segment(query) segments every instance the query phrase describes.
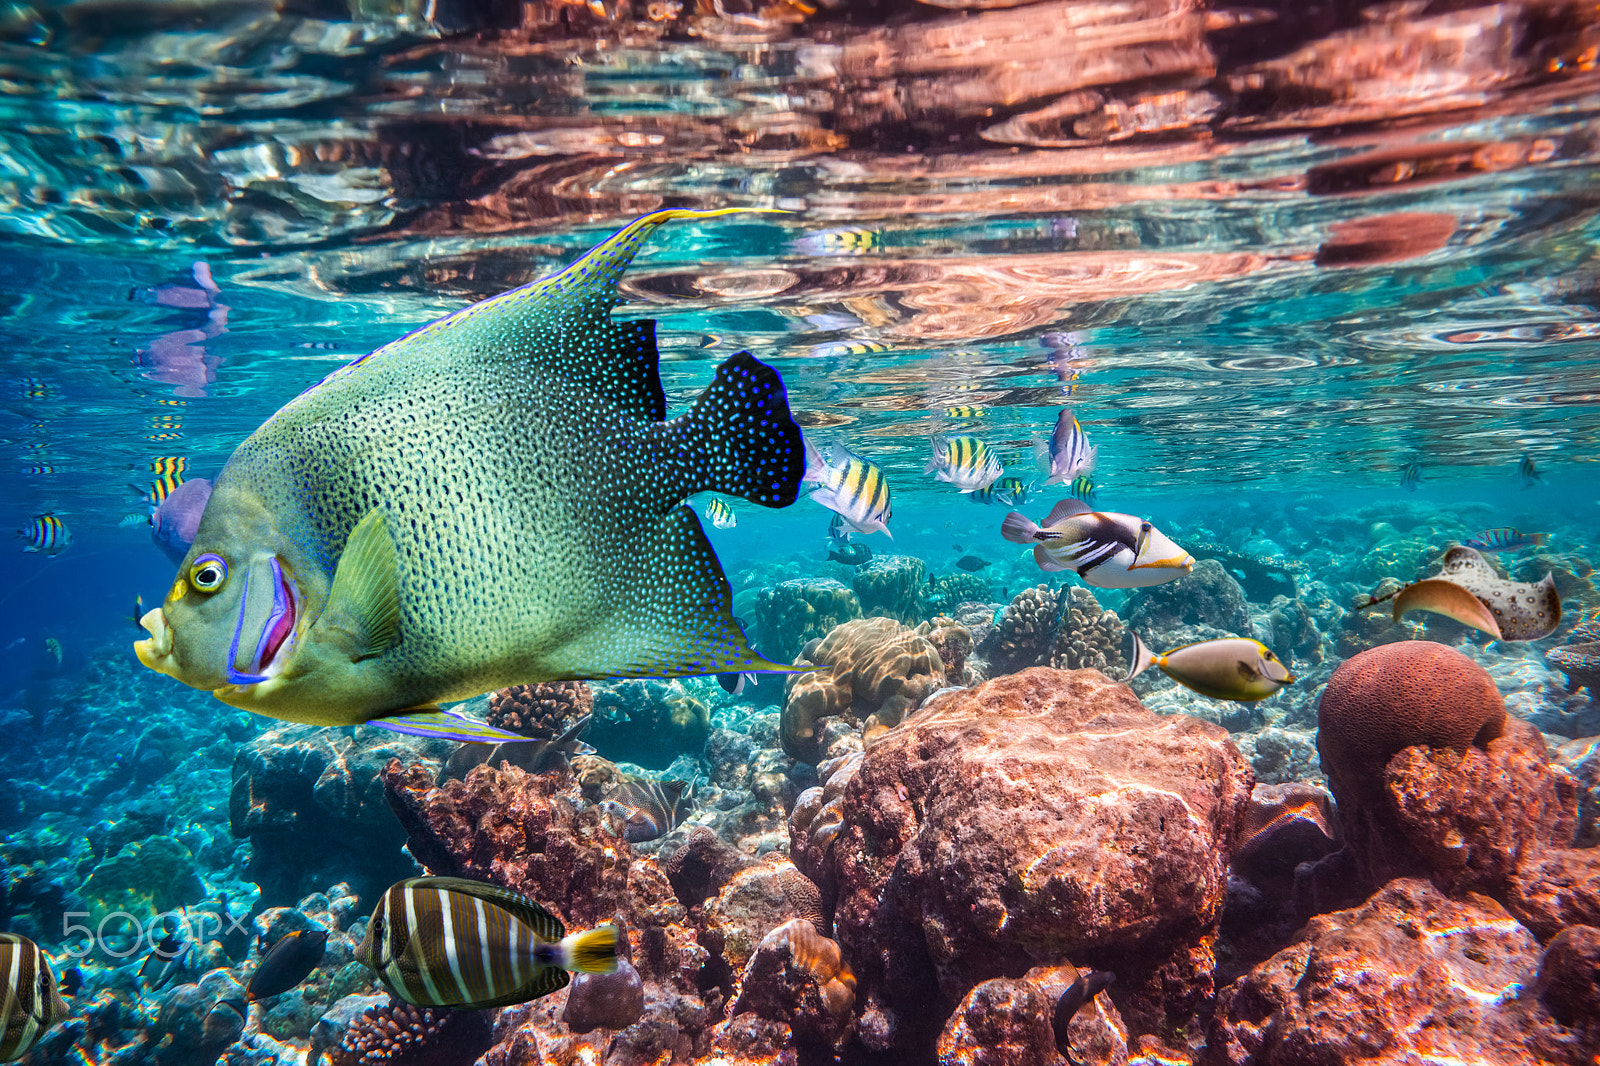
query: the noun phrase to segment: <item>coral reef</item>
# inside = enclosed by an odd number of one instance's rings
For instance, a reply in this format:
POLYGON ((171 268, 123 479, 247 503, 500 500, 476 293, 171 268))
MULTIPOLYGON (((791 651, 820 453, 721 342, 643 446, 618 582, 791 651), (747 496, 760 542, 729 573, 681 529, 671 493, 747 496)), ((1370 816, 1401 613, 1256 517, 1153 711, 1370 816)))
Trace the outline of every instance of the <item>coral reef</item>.
POLYGON ((1060 669, 1096 669, 1110 677, 1119 678, 1126 673, 1127 665, 1123 652, 1126 642, 1126 630, 1115 612, 1103 609, 1093 594, 1086 588, 1072 586, 1063 589, 1061 607, 1056 636, 1047 665, 1060 669))
POLYGON ((1200 559, 1185 579, 1133 591, 1124 610, 1124 620, 1151 648, 1168 648, 1196 640, 1225 635, 1251 636, 1252 625, 1244 591, 1237 580, 1216 559, 1200 559))
POLYGON ((527 736, 544 739, 554 738, 564 732, 579 718, 591 712, 594 706, 594 696, 588 685, 580 680, 515 686, 491 694, 485 719, 489 725, 527 736))
POLYGON ((864 617, 883 616, 910 625, 915 625, 924 618, 923 595, 926 579, 926 565, 920 558, 902 555, 877 555, 855 570, 852 581, 864 617))
POLYGON ((937 649, 929 641, 891 619, 873 618, 844 623, 802 653, 795 665, 828 667, 824 669, 791 675, 786 682, 786 700, 782 715, 781 739, 784 751, 795 759, 815 764, 825 754, 817 724, 826 717, 844 716, 861 726, 863 738, 868 741, 891 728, 945 682, 944 664, 937 649))
MULTIPOLYGON (((1358 907, 1314 918, 1295 942, 1221 992, 1208 1036, 1206 1063, 1259 1066, 1308 1062, 1431 1061, 1592 1063, 1596 1024, 1590 1014, 1589 1034, 1568 1028, 1552 1018, 1538 995, 1514 995, 1515 988, 1533 984, 1540 969, 1539 943, 1495 902, 1478 895, 1451 900, 1426 881, 1400 878, 1358 907)), ((1565 964, 1558 958, 1549 968, 1554 974, 1565 964)))
POLYGON ((756 619, 756 646, 770 659, 777 662, 791 661, 810 640, 828 633, 842 623, 863 617, 862 607, 855 592, 838 581, 817 578, 791 580, 763 589, 755 599, 752 609, 756 619))
POLYGON ((1127 632, 1115 612, 1104 610, 1089 589, 1068 585, 1056 590, 1042 584, 1019 593, 1004 609, 998 621, 984 639, 978 651, 987 660, 989 676, 1011 673, 1033 666, 1050 666, 1060 669, 1097 668, 1108 675, 1127 669, 1122 649, 1127 632))
POLYGON ((742 969, 762 937, 770 930, 794 918, 801 918, 816 927, 821 918, 820 896, 816 888, 788 861, 769 857, 769 861, 738 871, 722 886, 716 897, 705 904, 701 925, 701 941, 735 970, 742 969))
POLYGON ((967 669, 967 660, 974 650, 975 644, 971 631, 965 626, 947 616, 940 615, 918 625, 915 630, 918 636, 925 638, 937 651, 943 664, 947 680, 954 684, 969 684, 972 680, 967 669))
POLYGON ((1163 1018, 1185 1018, 1210 995, 1210 944, 1223 901, 1230 841, 1249 794, 1249 771, 1221 729, 1191 718, 1151 715, 1128 691, 1097 672, 1035 669, 943 697, 870 747, 843 795, 842 824, 829 855, 837 887, 836 932, 867 999, 861 1039, 879 1050, 932 1048, 938 1022, 974 985, 1012 970, 1018 961, 1115 960, 1119 1007, 1149 1025, 1163 1018))
POLYGON ((1342 663, 1329 680, 1320 702, 1318 744, 1322 767, 1341 804, 1349 797, 1369 795, 1381 787, 1384 767, 1390 757, 1407 746, 1419 744, 1463 750, 1471 744, 1481 746, 1501 733, 1505 720, 1504 702, 1486 670, 1459 652, 1431 641, 1408 641, 1370 649, 1342 663))
POLYGON ((996 582, 977 573, 957 572, 930 577, 923 593, 924 608, 952 616, 963 603, 987 604, 994 597, 996 582))
POLYGON ((381 769, 393 757, 419 763, 436 773, 455 745, 445 741, 428 741, 365 729, 349 732, 301 725, 285 725, 266 731, 237 752, 227 807, 230 829, 235 837, 251 841, 251 857, 247 870, 267 905, 289 904, 335 881, 348 881, 363 900, 371 901, 392 882, 413 874, 414 868, 399 850, 405 839, 384 800, 381 769))
POLYGON ((710 707, 677 682, 633 679, 593 684, 594 716, 584 739, 613 762, 627 761, 652 770, 665 770, 680 753, 699 753, 710 733, 710 707))

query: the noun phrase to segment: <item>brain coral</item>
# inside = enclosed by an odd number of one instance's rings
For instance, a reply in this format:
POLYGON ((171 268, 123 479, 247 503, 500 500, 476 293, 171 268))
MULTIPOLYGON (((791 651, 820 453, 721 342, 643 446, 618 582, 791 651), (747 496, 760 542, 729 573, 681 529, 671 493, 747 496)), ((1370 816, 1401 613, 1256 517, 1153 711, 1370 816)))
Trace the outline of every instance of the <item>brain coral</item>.
POLYGON ((869 740, 898 724, 902 717, 916 709, 927 696, 946 683, 945 667, 937 649, 926 639, 889 618, 870 618, 840 624, 795 662, 799 665, 818 665, 832 668, 792 675, 786 682, 786 702, 780 720, 782 748, 790 757, 815 764, 824 756, 817 722, 831 715, 847 715, 862 723, 864 739, 869 740))
POLYGON ((1380 788, 1387 760, 1404 748, 1416 745, 1464 751, 1470 744, 1482 747, 1502 734, 1506 718, 1503 700, 1488 673, 1465 655, 1446 646, 1421 640, 1388 644, 1366 650, 1340 665, 1324 688, 1318 712, 1318 748, 1324 770, 1337 797, 1368 795, 1380 788))

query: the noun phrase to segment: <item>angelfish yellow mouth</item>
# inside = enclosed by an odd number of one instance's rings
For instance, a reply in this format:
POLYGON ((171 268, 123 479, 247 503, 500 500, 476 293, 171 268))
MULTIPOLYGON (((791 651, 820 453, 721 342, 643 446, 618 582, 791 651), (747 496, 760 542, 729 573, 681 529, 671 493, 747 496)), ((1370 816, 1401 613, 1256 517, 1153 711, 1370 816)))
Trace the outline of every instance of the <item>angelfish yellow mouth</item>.
POLYGON ((140 626, 150 633, 150 638, 136 642, 134 650, 141 663, 152 670, 172 676, 176 676, 171 655, 173 647, 173 633, 161 608, 153 608, 140 619, 140 626))

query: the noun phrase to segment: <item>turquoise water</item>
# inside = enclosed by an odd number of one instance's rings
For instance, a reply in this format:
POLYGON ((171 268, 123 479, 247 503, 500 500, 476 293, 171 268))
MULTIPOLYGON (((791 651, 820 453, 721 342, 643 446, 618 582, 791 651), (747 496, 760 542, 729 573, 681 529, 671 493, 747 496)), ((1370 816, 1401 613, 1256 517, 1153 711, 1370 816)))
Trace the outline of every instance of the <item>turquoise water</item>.
MULTIPOLYGON (((1037 521, 1059 497, 1033 453, 1068 403, 1099 450, 1095 506, 1143 517, 1201 558, 1217 557, 1244 600, 1243 632, 1194 617, 1142 635, 1152 645, 1233 634, 1263 639, 1301 680, 1251 710, 1200 699, 1153 671, 1134 685, 1151 708, 1221 721, 1251 756, 1264 729, 1295 734, 1301 756, 1280 778, 1324 783, 1314 763, 1315 696, 1340 660, 1381 639, 1352 608, 1361 594, 1424 576, 1447 544, 1501 526, 1551 534, 1547 547, 1498 558, 1521 581, 1555 570, 1567 610, 1556 634, 1532 643, 1490 642, 1446 621, 1404 631, 1457 645, 1488 669, 1511 708, 1556 741, 1600 733, 1600 715, 1543 656, 1600 603, 1589 569, 1600 533, 1600 199, 1596 197, 1600 96, 1580 32, 1545 28, 1492 80, 1482 56, 1442 53, 1409 74, 1330 64, 1342 87, 1256 100, 1246 79, 1301 62, 1283 41, 1244 46, 1220 23, 1175 35, 1212 56, 1147 84, 1131 60, 1093 84, 985 82, 1003 58, 968 39, 922 64, 918 31, 961 33, 935 8, 807 26, 771 10, 610 42, 449 33, 445 15, 377 4, 281 15, 262 9, 69 4, 7 7, 0 27, 0 290, 0 524, 16 529, 53 514, 72 535, 64 551, 0 553, 0 722, 19 739, 0 762, 8 782, 5 921, 59 955, 72 882, 103 859, 89 827, 125 823, 142 796, 165 796, 203 889, 187 906, 226 892, 255 908, 288 907, 336 882, 264 887, 227 816, 232 761, 273 728, 137 666, 134 598, 159 604, 173 573, 149 531, 154 462, 181 457, 187 477, 214 477, 237 444, 281 406, 342 364, 453 310, 556 271, 637 215, 663 207, 750 207, 750 214, 668 225, 648 241, 623 283, 618 315, 655 319, 669 414, 683 410, 727 356, 746 348, 781 372, 796 419, 817 444, 847 446, 881 466, 893 493, 892 536, 856 537, 880 556, 915 556, 936 582, 972 554, 987 563, 963 595, 992 617, 1030 586, 1082 584, 1041 571, 998 533, 1008 507, 979 505, 923 472, 934 434, 975 433, 1036 491, 1021 509, 1037 521), (1086 90, 1190 114, 1103 136, 1045 113, 1086 90)), ((736 595, 794 580, 856 582, 854 569, 827 561, 829 512, 804 498, 778 512, 734 500, 735 529, 707 529, 736 595)), ((707 704, 715 727, 773 742, 782 693, 770 683, 736 701, 699 680, 673 690, 707 704)), ((323 987, 270 1030, 296 1049, 335 995, 323 987)), ((648 772, 716 773, 693 745, 633 755, 648 772)), ((102 957, 96 991, 133 996, 131 975, 102 957)), ((1136 618, 1145 593, 1094 589, 1102 607, 1136 618)), ((818 780, 808 764, 787 757, 788 797, 818 780)), ((1356 54, 1361 22, 1352 15, 1325 39, 1356 54)), ((956 602, 928 601, 910 624, 955 611, 956 602)), ((713 779, 732 807, 753 793, 713 779)), ((780 809, 760 830, 786 842, 780 809)), ((1419 16, 1418 39, 1449 36, 1419 16)))

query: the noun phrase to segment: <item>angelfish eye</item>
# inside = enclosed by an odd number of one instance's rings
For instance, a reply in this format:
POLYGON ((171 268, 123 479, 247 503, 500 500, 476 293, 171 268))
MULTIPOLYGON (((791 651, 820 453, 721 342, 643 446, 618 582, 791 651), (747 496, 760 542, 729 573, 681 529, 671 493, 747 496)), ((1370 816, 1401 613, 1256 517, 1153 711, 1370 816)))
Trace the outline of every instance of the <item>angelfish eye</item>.
POLYGON ((209 554, 199 557, 190 568, 189 577, 190 584, 198 591, 205 593, 216 592, 224 583, 227 576, 227 565, 221 557, 213 554, 209 554))

